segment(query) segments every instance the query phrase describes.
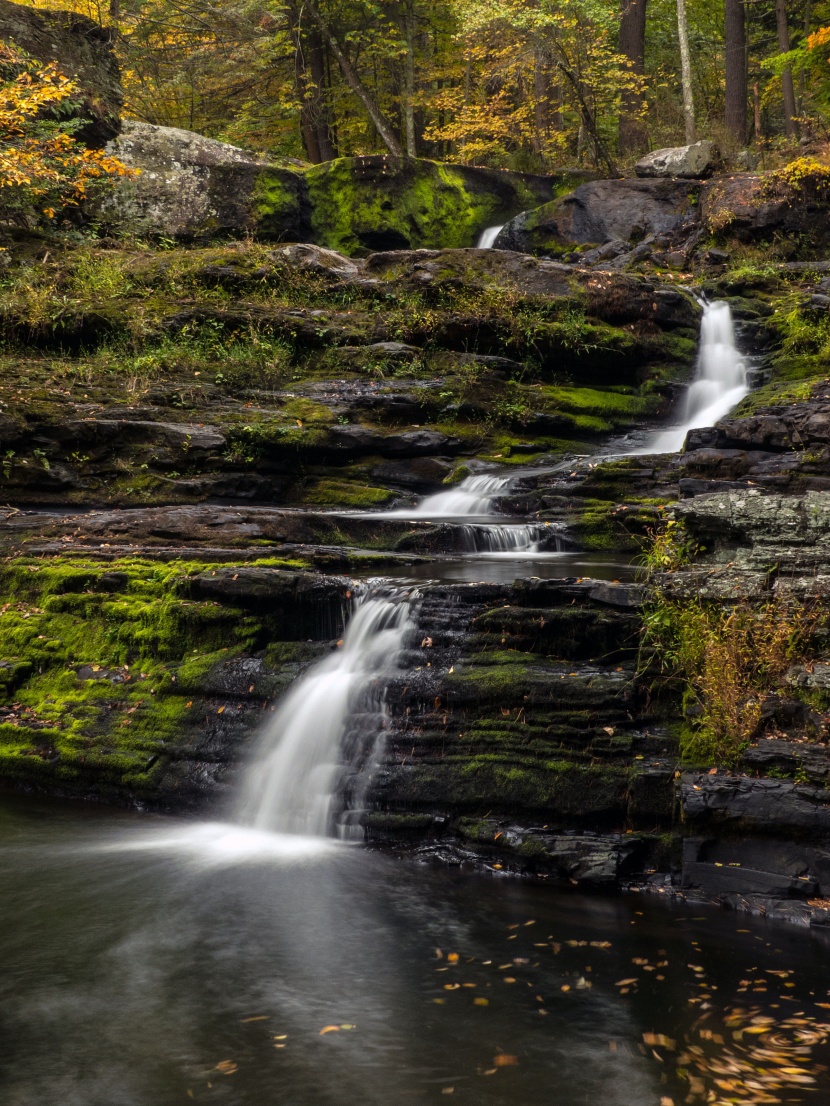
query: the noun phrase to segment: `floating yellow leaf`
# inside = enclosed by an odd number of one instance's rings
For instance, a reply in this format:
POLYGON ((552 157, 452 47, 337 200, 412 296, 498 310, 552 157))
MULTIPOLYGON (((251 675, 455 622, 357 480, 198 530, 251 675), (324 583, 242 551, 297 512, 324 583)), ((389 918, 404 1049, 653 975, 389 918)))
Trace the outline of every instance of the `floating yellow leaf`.
POLYGON ((334 1032, 340 1032, 340 1025, 329 1025, 322 1028, 319 1035, 323 1035, 334 1032))
POLYGON ((493 1057, 493 1063, 495 1067, 517 1066, 519 1061, 517 1056, 505 1053, 500 1053, 493 1057))

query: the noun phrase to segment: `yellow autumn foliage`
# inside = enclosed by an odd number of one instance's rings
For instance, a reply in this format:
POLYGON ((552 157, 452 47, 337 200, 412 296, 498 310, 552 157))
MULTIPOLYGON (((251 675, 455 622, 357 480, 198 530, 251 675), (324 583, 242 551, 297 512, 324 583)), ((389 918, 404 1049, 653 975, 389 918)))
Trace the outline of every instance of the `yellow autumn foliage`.
POLYGON ((73 136, 79 122, 67 118, 78 85, 60 71, 56 62, 43 63, 29 57, 11 44, 0 42, 0 221, 28 225, 41 218, 53 219, 62 209, 81 204, 99 187, 109 185, 120 177, 135 175, 122 162, 100 150, 90 150, 73 136))

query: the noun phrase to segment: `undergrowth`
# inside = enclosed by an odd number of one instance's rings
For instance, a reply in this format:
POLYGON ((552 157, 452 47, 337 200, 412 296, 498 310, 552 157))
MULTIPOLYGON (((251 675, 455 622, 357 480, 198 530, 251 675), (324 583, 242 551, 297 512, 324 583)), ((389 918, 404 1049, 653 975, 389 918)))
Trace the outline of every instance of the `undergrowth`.
MULTIPOLYGON (((657 578, 651 600, 644 609, 639 671, 647 675, 656 689, 665 684, 683 703, 685 719, 679 743, 683 760, 698 765, 734 766, 749 743, 760 731, 767 699, 777 696, 793 698, 794 692, 785 679, 791 666, 808 660, 817 635, 827 624, 827 614, 820 603, 807 604, 774 594, 761 603, 674 598, 657 578)), ((672 572, 688 564, 698 550, 680 521, 670 521, 653 534, 646 565, 654 572, 672 572)))

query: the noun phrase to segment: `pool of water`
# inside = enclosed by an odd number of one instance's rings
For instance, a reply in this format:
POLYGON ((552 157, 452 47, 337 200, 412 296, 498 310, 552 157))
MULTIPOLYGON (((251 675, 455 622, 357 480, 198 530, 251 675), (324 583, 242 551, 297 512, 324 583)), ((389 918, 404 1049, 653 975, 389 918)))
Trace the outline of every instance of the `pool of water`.
POLYGON ((7 1106, 168 1106, 192 1102, 233 1106, 380 1106, 450 1102, 520 1106, 659 1106, 706 1103, 822 1103, 830 1101, 830 958, 825 944, 808 933, 748 922, 742 917, 630 895, 617 898, 570 894, 550 886, 423 865, 320 839, 276 837, 228 826, 6 799, 0 808, 0 924, 3 946, 0 1100, 7 1106))
MULTIPOLYGON (((603 580, 631 581, 637 577, 638 567, 624 556, 574 551, 562 552, 513 552, 434 557, 428 562, 386 569, 385 574, 391 582, 476 583, 511 583, 518 579, 537 578, 546 579, 581 578, 588 577, 603 580)), ((353 573, 355 578, 377 578, 377 569, 368 566, 353 573)))

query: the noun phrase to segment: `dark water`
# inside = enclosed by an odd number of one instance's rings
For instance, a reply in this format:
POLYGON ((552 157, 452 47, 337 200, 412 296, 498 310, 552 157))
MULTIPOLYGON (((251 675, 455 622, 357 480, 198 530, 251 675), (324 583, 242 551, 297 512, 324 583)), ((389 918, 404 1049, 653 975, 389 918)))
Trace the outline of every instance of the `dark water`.
POLYGON ((830 1103, 830 955, 809 932, 770 927, 732 915, 630 897, 586 897, 504 878, 425 867, 343 845, 260 836, 224 827, 7 801, 0 811, 0 930, 3 948, 0 1101, 6 1106, 167 1106, 191 1102, 237 1106, 378 1106, 456 1102, 521 1106, 659 1106, 693 1103, 830 1103))
MULTIPOLYGON (((559 552, 496 553, 439 557, 420 564, 406 566, 396 570, 387 569, 387 576, 392 582, 472 583, 512 583, 516 580, 529 578, 554 579, 589 577, 593 579, 627 581, 635 580, 638 573, 638 566, 623 555, 569 551, 559 552)), ((369 566, 365 570, 352 573, 355 578, 377 577, 377 570, 369 566)))

